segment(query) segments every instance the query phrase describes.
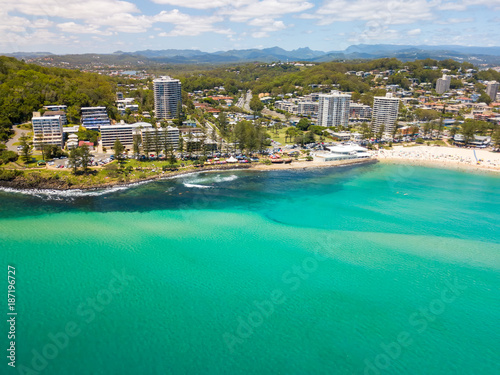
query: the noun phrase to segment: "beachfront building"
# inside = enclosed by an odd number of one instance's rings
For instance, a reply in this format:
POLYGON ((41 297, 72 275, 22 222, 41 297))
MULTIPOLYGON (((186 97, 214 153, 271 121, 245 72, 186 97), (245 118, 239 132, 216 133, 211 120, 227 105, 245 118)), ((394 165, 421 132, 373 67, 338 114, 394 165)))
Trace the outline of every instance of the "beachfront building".
POLYGON ((383 132, 392 134, 394 131, 398 114, 400 99, 395 97, 394 97, 392 93, 387 93, 385 97, 374 97, 374 102, 372 118, 372 131, 376 134, 382 130, 383 132))
POLYGON ((163 76, 153 81, 154 89, 155 115, 159 119, 173 119, 177 117, 179 108, 182 102, 181 93, 181 84, 179 80, 167 76, 163 76))
POLYGON ((337 126, 348 126, 350 101, 351 97, 349 94, 343 94, 335 91, 330 94, 323 94, 319 95, 318 124, 320 126, 328 127, 337 126))
POLYGON ((320 162, 337 161, 341 160, 358 159, 367 159, 371 156, 367 149, 355 144, 348 144, 346 145, 336 145, 325 148, 326 152, 324 151, 313 154, 314 161, 320 162))
POLYGON ((440 95, 450 90, 451 78, 452 77, 445 75, 447 74, 443 74, 442 78, 439 78, 436 83, 436 93, 440 95))
POLYGON ((103 126, 107 126, 112 125, 107 113, 106 107, 81 107, 81 125, 87 129, 92 130, 99 130, 103 126))
POLYGON ((140 122, 132 124, 126 124, 122 123, 116 125, 102 126, 100 130, 101 134, 101 141, 102 147, 113 148, 114 144, 117 139, 127 148, 129 148, 133 146, 134 135, 141 135, 141 131, 144 129, 152 129, 152 125, 150 123, 140 122))
POLYGON ((174 150, 178 148, 179 140, 179 129, 175 127, 168 126, 165 128, 145 128, 141 130, 143 148, 146 153, 154 151, 158 148, 159 150, 163 150, 167 153, 166 147, 172 147, 174 150))
POLYGON ((33 132, 33 145, 36 150, 41 150, 43 145, 55 145, 61 147, 63 146, 63 140, 62 121, 61 116, 58 115, 54 116, 38 116, 32 118, 33 132))
POLYGON ((499 87, 499 83, 495 81, 490 81, 492 82, 488 82, 486 90, 486 94, 490 97, 493 102, 494 100, 495 102, 499 87))

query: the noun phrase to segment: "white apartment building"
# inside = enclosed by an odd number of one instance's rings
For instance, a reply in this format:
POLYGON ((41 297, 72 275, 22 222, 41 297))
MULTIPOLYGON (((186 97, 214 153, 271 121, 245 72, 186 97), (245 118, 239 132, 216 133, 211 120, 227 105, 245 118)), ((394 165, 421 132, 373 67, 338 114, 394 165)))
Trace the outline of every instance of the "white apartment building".
POLYGON ((148 123, 142 122, 132 124, 121 124, 105 126, 101 126, 101 143, 103 147, 109 148, 113 148, 114 144, 117 139, 127 148, 133 146, 133 138, 135 134, 140 135, 142 129, 151 129, 152 125, 148 123))
POLYGON ((173 119, 177 117, 178 106, 182 103, 181 90, 181 84, 179 80, 167 76, 163 76, 153 81, 154 87, 155 114, 157 119, 173 119))
POLYGON ((495 81, 491 81, 487 83, 486 93, 491 99, 492 100, 495 102, 499 87, 499 83, 495 81))
POLYGON ((400 99, 395 97, 391 93, 387 93, 385 97, 374 97, 374 102, 372 120, 372 132, 377 133, 383 128, 384 133, 390 133, 392 134, 395 128, 398 114, 400 99))
POLYGON ((452 77, 445 75, 447 74, 443 74, 442 78, 439 78, 436 83, 436 93, 440 95, 450 90, 451 78, 452 77))
POLYGON ((61 116, 58 115, 54 116, 46 116, 42 117, 38 116, 32 118, 33 132, 33 145, 36 150, 41 150, 42 145, 55 145, 61 147, 63 146, 63 140, 62 121, 61 116))
POLYGON ((342 94, 335 91, 330 94, 323 94, 319 95, 318 125, 326 127, 339 126, 348 126, 350 102, 351 96, 348 94, 342 94))

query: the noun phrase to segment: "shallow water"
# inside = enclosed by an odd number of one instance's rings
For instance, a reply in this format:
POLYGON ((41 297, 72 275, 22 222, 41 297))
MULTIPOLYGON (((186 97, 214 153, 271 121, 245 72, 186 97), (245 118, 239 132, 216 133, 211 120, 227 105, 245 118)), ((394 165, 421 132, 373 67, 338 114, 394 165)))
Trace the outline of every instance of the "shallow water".
POLYGON ((22 194, 0 191, 1 264, 16 266, 17 319, 16 330, 17 370, 48 374, 413 374, 500 374, 499 348, 500 190, 499 177, 428 168, 391 165, 362 166, 301 171, 203 173, 108 191, 22 194))

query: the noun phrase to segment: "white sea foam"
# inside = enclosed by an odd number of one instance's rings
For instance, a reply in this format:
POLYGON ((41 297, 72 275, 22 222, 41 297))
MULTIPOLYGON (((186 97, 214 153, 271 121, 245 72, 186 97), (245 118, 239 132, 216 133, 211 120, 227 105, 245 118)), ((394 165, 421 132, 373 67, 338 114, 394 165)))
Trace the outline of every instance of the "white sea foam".
POLYGON ((223 182, 227 182, 235 180, 239 177, 235 175, 233 175, 222 177, 219 175, 217 175, 214 180, 214 182, 218 182, 216 183, 223 182))
POLYGON ((184 186, 190 188, 204 188, 204 189, 208 188, 212 188, 212 186, 203 185, 188 183, 183 183, 184 186))
POLYGON ((204 184, 228 182, 232 181, 238 178, 238 176, 234 175, 226 176, 222 176, 219 174, 215 175, 210 175, 201 177, 197 176, 194 177, 196 178, 186 179, 187 184, 188 183, 195 184, 204 184))
POLYGON ((99 196, 112 193, 130 188, 131 187, 141 185, 149 181, 144 181, 127 185, 123 185, 106 188, 94 189, 90 190, 76 189, 59 190, 53 189, 17 189, 0 187, 0 190, 8 193, 13 193, 33 196, 46 199, 57 200, 64 200, 70 198, 80 197, 99 196))

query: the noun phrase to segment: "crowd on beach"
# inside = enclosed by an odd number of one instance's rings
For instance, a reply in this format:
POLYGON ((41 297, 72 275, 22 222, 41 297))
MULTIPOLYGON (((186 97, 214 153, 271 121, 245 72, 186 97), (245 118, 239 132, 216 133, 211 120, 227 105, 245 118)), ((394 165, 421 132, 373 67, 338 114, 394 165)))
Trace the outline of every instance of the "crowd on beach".
POLYGON ((374 152, 373 156, 381 160, 387 159, 394 160, 401 160, 412 161, 416 163, 427 164, 454 164, 458 166, 466 166, 484 169, 500 170, 500 153, 494 153, 490 151, 482 150, 477 150, 474 154, 474 150, 445 147, 417 146, 419 147, 395 147, 389 150, 385 149, 378 150, 374 152))

